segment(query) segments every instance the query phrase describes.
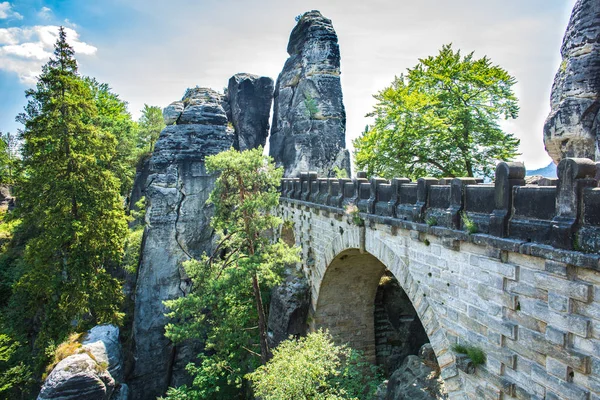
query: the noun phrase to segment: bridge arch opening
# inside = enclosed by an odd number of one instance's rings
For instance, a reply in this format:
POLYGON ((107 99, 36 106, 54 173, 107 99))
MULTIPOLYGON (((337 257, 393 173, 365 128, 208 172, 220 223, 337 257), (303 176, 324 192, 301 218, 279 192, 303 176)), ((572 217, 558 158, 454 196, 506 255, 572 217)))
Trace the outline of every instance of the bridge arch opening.
POLYGON ((399 366, 407 355, 417 354, 422 345, 429 342, 429 338, 409 297, 393 274, 379 259, 368 253, 362 253, 357 249, 348 249, 337 255, 328 266, 322 278, 312 323, 313 329, 326 328, 341 343, 348 343, 352 348, 362 351, 368 360, 382 367, 388 377, 399 366))

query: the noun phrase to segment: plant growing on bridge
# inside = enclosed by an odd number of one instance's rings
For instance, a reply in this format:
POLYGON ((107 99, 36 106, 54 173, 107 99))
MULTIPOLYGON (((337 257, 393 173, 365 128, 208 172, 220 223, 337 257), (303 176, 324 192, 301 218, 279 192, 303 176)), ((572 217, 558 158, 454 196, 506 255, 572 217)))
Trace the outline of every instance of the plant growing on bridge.
POLYGON ((470 346, 458 344, 452 345, 452 350, 457 353, 462 354, 466 354, 472 362, 474 366, 483 365, 486 361, 486 356, 482 349, 474 346, 470 346))
POLYGON ((363 220, 360 216, 360 211, 358 208, 355 204, 348 204, 345 209, 345 214, 349 216, 352 223, 358 226, 362 226, 364 225, 364 221, 363 220))
POLYGON ((512 87, 517 82, 507 71, 495 65, 486 57, 475 59, 473 53, 463 56, 449 45, 444 45, 437 56, 423 59, 412 69, 396 78, 391 85, 374 96, 378 102, 369 116, 375 117, 374 123, 359 137, 354 141, 356 166, 371 176, 390 178, 397 176, 416 178, 424 176, 448 177, 467 176, 492 176, 496 160, 510 160, 516 156, 519 140, 511 134, 503 132, 498 123, 501 118, 516 119, 519 109, 512 87))
POLYGON ((270 359, 270 351, 267 341, 267 322, 264 303, 272 287, 280 281, 283 267, 298 261, 298 251, 280 240, 275 243, 270 236, 282 223, 281 219, 271 212, 277 208, 280 195, 278 189, 283 169, 276 169, 271 159, 262 155, 262 148, 239 152, 231 150, 206 158, 207 171, 220 174, 208 201, 215 206, 211 225, 219 239, 212 254, 184 263, 185 270, 193 283, 193 290, 188 296, 165 302, 171 311, 168 315, 174 321, 166 327, 166 335, 176 343, 188 339, 205 339, 205 352, 199 355, 199 365, 189 365, 188 370, 194 377, 194 387, 173 389, 168 394, 173 398, 181 398, 186 393, 195 398, 227 399, 239 398, 245 384, 244 375, 270 359))
POLYGON ((475 222, 468 216, 466 212, 462 211, 460 215, 464 227, 470 235, 478 232, 478 228, 475 222))
POLYGON ((361 399, 366 400, 373 399, 378 385, 382 379, 378 369, 367 362, 360 353, 344 345, 336 345, 328 332, 318 331, 299 339, 290 339, 281 343, 274 351, 273 359, 249 375, 255 395, 264 400, 327 399, 361 399))

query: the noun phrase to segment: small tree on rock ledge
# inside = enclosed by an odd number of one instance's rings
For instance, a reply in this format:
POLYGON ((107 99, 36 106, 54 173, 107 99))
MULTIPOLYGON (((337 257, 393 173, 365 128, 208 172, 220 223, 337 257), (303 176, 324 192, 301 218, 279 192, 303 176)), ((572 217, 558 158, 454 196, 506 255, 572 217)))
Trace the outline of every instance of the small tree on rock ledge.
POLYGON ((281 224, 281 219, 272 214, 279 201, 278 189, 283 169, 275 169, 273 161, 262 155, 262 148, 239 152, 231 150, 206 158, 207 171, 220 173, 209 201, 216 207, 211 223, 219 239, 218 243, 212 255, 185 263, 184 267, 194 286, 194 290, 187 296, 165 303, 172 311, 167 315, 175 320, 165 328, 167 336, 175 342, 193 338, 206 339, 206 353, 200 355, 200 365, 189 365, 188 370, 194 377, 194 387, 171 389, 168 398, 185 398, 189 395, 195 398, 227 399, 243 398, 244 375, 270 359, 270 352, 267 342, 267 323, 263 298, 268 290, 278 283, 284 266, 298 261, 298 252, 281 241, 274 242, 269 234, 281 224))
POLYGON ((389 178, 399 176, 414 178, 425 176, 451 177, 470 176, 492 176, 497 159, 507 161, 516 157, 519 140, 511 134, 504 133, 498 124, 500 117, 516 119, 519 110, 516 97, 511 87, 517 82, 507 71, 495 65, 486 57, 475 60, 472 53, 462 57, 459 51, 454 52, 451 45, 444 45, 437 56, 423 59, 405 75, 395 78, 391 85, 374 96, 378 102, 369 116, 375 117, 375 123, 354 141, 356 163, 358 168, 366 170, 368 174, 389 178))

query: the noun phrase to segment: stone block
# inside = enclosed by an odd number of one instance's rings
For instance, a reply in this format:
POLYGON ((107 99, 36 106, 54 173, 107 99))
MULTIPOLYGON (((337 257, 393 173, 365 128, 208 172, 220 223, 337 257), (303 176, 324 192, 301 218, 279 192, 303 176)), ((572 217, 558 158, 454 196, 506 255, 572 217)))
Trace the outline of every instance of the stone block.
POLYGON ((546 329, 545 336, 547 340, 557 345, 564 347, 566 344, 566 338, 567 334, 551 326, 547 326, 546 329))
POLYGON ((550 375, 541 367, 537 365, 532 365, 532 369, 531 378, 535 381, 544 386, 563 398, 571 400, 589 400, 589 392, 573 384, 550 375))
POLYGON ((551 357, 583 373, 588 373, 590 366, 590 357, 571 349, 566 349, 562 346, 554 343, 546 339, 545 335, 522 328, 519 331, 519 342, 530 349, 546 356, 547 357, 551 357))
POLYGON ((567 264, 550 260, 546 260, 545 263, 545 271, 551 273, 555 275, 561 276, 565 278, 567 277, 567 264))
POLYGON ((548 304, 549 308, 555 311, 560 312, 567 312, 569 305, 569 298, 552 292, 548 292, 548 304))
POLYGON ((551 357, 546 357, 546 371, 550 374, 562 380, 567 381, 570 379, 569 374, 570 370, 569 366, 563 363, 562 362, 551 357))
POLYGON ((573 333, 585 338, 589 337, 590 325, 589 319, 577 315, 565 313, 558 313, 549 309, 547 303, 543 303, 537 300, 533 300, 522 298, 519 301, 523 312, 552 326, 558 329, 573 333))
POLYGON ((586 283, 571 281, 543 272, 534 273, 534 277, 535 287, 550 290, 556 293, 571 298, 579 300, 583 302, 587 302, 590 300, 591 292, 591 285, 586 283))

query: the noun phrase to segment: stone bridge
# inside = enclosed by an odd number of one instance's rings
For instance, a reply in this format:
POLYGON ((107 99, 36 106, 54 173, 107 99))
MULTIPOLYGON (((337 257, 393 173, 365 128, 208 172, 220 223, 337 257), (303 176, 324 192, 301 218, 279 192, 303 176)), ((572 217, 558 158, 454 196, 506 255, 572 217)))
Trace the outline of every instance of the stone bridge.
POLYGON ((525 167, 519 163, 499 163, 493 185, 469 178, 439 179, 423 178, 415 182, 405 179, 366 179, 363 173, 354 179, 320 179, 313 173, 303 173, 299 178, 283 179, 280 211, 302 249, 304 272, 310 282, 312 294, 309 324, 312 329, 327 328, 339 340, 363 351, 372 360, 378 358, 379 347, 376 342, 375 299, 382 276, 392 274, 412 304, 438 359, 444 381, 451 398, 494 399, 600 399, 600 191, 595 163, 586 159, 565 159, 558 165, 559 179, 544 179, 535 185, 525 185, 525 167), (474 369, 464 367, 464 356, 454 353, 453 346, 457 343, 479 347, 486 354, 487 361, 474 369))

